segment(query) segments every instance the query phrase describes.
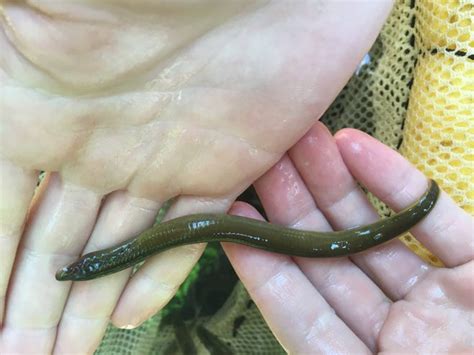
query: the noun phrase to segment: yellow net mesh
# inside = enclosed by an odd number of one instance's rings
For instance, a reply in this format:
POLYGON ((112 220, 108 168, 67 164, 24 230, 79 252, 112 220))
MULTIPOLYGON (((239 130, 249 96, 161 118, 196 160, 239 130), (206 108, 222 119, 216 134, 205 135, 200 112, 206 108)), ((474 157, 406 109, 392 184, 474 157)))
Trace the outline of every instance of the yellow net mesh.
MULTIPOLYGON (((411 98, 400 152, 405 156, 427 175, 436 179, 447 193, 468 212, 473 213, 474 187, 473 183, 474 117, 474 51, 473 4, 456 1, 424 1, 417 5, 417 22, 415 28, 416 46, 419 52, 413 87, 410 94, 411 98)), ((415 240, 409 236, 405 239, 411 247, 417 251, 421 250, 415 240)), ((423 254, 435 264, 440 264, 439 260, 430 254, 423 254)))
POLYGON ((426 4, 429 11, 421 11, 415 33, 416 43, 422 54, 419 58, 414 83, 411 93, 412 98, 407 115, 403 144, 400 151, 419 168, 442 184, 444 190, 450 194, 463 208, 470 212, 474 212, 472 203, 474 195, 473 185, 474 111, 474 26, 472 22, 474 15, 474 4, 459 5, 454 2, 444 3, 440 1, 426 4))
MULTIPOLYGON (((421 170, 438 181, 443 188, 466 210, 472 214, 474 210, 473 168, 474 154, 474 121, 473 108, 474 74, 473 3, 465 1, 427 1, 402 0, 397 2, 381 34, 369 54, 366 64, 361 67, 322 119, 333 131, 345 127, 354 127, 366 131, 390 146, 398 149, 421 170)), ((232 295, 219 312, 212 317, 196 320, 225 345, 230 346, 236 354, 266 353, 273 354, 282 351, 255 307, 247 307, 250 298, 239 283, 232 295), (246 320, 235 333, 235 326, 243 316, 246 320)), ((146 354, 183 353, 183 349, 176 345, 176 328, 161 326, 159 313, 136 330, 121 330, 110 327, 97 354, 146 354)), ((435 264, 440 264, 439 260, 421 247, 415 239, 408 235, 403 238, 409 246, 423 257, 435 264)), ((209 347, 200 342, 194 329, 190 335, 200 353, 208 353, 209 347)), ((387 214, 388 210, 379 204, 381 212, 387 214)))

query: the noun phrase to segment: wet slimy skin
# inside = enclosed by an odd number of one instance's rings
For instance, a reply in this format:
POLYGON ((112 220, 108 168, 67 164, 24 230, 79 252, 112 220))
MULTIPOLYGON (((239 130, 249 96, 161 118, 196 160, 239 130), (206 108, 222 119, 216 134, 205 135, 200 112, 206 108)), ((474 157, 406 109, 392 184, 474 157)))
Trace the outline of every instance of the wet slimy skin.
POLYGON ((71 280, 75 281, 90 280, 123 270, 136 264, 153 255, 168 249, 188 244, 221 241, 238 243, 273 252, 295 256, 308 257, 330 257, 345 256, 360 252, 388 241, 408 231, 427 215, 434 207, 440 191, 436 182, 432 180, 428 189, 420 199, 397 214, 369 225, 347 230, 331 232, 303 231, 275 225, 265 222, 244 217, 221 214, 197 214, 180 217, 160 224, 147 230, 135 237, 116 246, 86 254, 78 260, 59 270, 56 274, 56 279, 60 281, 71 280))

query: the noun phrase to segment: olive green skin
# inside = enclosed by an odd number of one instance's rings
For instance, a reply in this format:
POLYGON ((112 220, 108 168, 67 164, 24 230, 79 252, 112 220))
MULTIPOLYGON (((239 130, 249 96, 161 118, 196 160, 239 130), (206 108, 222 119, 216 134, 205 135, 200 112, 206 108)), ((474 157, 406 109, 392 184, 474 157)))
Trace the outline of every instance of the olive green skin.
POLYGON ((439 195, 439 187, 435 181, 431 181, 429 188, 419 200, 399 213, 369 225, 347 230, 330 232, 302 231, 275 225, 266 222, 243 217, 220 214, 198 214, 181 217, 160 224, 143 232, 138 236, 113 247, 89 253, 78 260, 56 272, 56 279, 61 281, 68 280, 79 281, 92 279, 114 273, 130 267, 159 252, 187 244, 221 241, 238 243, 273 252, 295 256, 308 257, 332 257, 345 256, 360 252, 388 241, 406 232, 426 216, 433 208, 439 195))

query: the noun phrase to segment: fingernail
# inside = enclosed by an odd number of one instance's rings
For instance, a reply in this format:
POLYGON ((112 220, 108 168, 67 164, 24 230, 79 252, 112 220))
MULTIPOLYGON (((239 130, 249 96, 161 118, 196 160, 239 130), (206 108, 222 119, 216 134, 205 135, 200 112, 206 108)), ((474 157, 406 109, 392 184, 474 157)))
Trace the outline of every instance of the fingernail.
POLYGON ((123 329, 133 329, 139 327, 144 321, 143 319, 147 320, 146 319, 148 318, 136 318, 132 320, 128 320, 128 323, 121 325, 117 326, 118 328, 123 329))
POLYGON ((128 325, 122 325, 117 328, 123 329, 127 329, 128 330, 136 328, 139 325, 130 324, 126 324, 128 325))

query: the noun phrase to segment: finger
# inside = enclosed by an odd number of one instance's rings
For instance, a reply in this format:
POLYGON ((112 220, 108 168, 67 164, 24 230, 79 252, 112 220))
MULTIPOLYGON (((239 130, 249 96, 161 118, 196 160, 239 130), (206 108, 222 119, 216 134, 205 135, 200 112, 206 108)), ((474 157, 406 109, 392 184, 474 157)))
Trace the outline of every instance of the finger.
MULTIPOLYGON (((328 218, 335 229, 347 229, 359 225, 369 224, 379 219, 378 215, 368 200, 365 194, 358 186, 343 161, 333 137, 327 128, 322 123, 317 123, 295 146, 290 153, 293 161, 324 215, 328 218)), ((401 242, 401 241, 397 239, 378 247, 374 248, 367 252, 352 256, 351 259, 382 288, 385 293, 394 299, 399 299, 407 293, 418 279, 422 278, 431 269, 426 263, 413 253, 401 242)))
MULTIPOLYGON (((366 274, 355 265, 347 258, 318 259, 300 258, 294 258, 296 263, 319 292, 335 310, 338 315, 371 350, 376 350, 376 339, 390 306, 390 302, 382 291, 368 278, 366 274), (357 303, 358 307, 353 307, 348 298, 357 303)), ((279 163, 256 182, 255 187, 271 222, 307 230, 331 231, 331 227, 316 205, 310 192, 306 187, 297 170, 288 157, 284 157, 279 163), (299 220, 294 218, 294 215, 298 216, 299 220)), ((318 166, 313 166, 314 170, 318 170, 318 166)))
MULTIPOLYGON (((61 320, 54 351, 59 354, 70 353, 91 353, 98 345, 104 334, 112 313, 123 289, 131 275, 131 268, 106 277, 84 282, 74 282, 61 320)), ((134 236, 153 225, 161 203, 141 198, 134 197, 125 191, 116 191, 107 197, 102 207, 95 227, 83 253, 89 252, 109 247, 134 236)))
MULTIPOLYGON (((362 354, 371 352, 362 342, 335 313, 331 307, 313 286, 290 257, 271 253, 231 243, 223 243, 225 251, 235 270, 267 322, 273 333, 288 353, 345 353, 349 348, 353 353, 362 354)), ((231 209, 229 213, 254 218, 263 219, 256 210, 244 203, 237 202, 231 209)))
MULTIPOLYGON (((203 252, 206 244, 193 244, 171 249, 150 258, 129 281, 112 316, 113 325, 127 329, 136 327, 164 307, 174 295, 181 284, 185 279, 203 252)), ((202 198, 194 196, 180 196, 170 209, 165 219, 172 219, 184 215, 200 212, 221 213, 227 210, 233 200, 232 198, 218 199, 202 198)))
MULTIPOLYGON (((354 176, 379 198, 395 210, 400 210, 416 200, 426 191, 428 184, 427 178, 403 157, 395 151, 387 147, 373 138, 359 131, 351 129, 346 129, 339 132, 336 136, 337 143, 345 162, 354 176)), ((434 208, 426 218, 413 228, 412 232, 417 239, 448 266, 458 266, 474 258, 473 227, 473 218, 458 206, 446 193, 442 192, 434 208)))
POLYGON ((5 300, 9 280, 17 249, 23 230, 25 220, 37 181, 38 173, 34 171, 29 171, 15 166, 7 161, 0 161, 0 328, 3 320, 5 300))
POLYGON ((52 174, 47 186, 28 222, 9 290, 2 339, 5 353, 51 353, 56 331, 71 283, 61 283, 56 281, 54 275, 59 267, 67 264, 77 257, 89 236, 94 223, 101 199, 96 193, 80 187, 63 182, 57 174, 52 174))

